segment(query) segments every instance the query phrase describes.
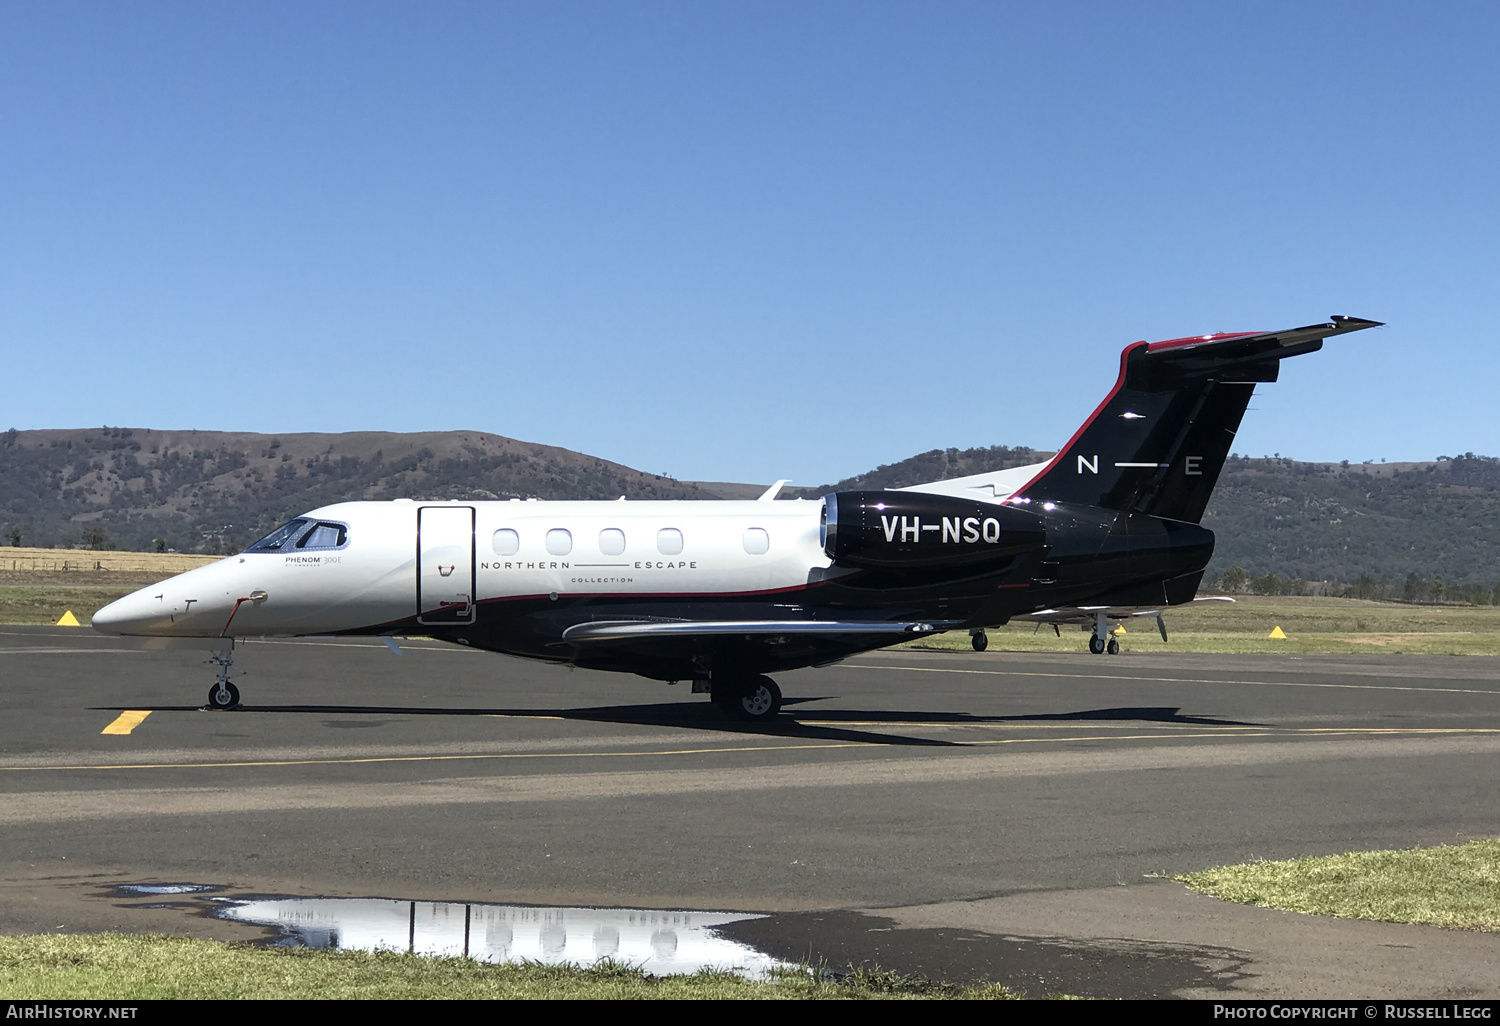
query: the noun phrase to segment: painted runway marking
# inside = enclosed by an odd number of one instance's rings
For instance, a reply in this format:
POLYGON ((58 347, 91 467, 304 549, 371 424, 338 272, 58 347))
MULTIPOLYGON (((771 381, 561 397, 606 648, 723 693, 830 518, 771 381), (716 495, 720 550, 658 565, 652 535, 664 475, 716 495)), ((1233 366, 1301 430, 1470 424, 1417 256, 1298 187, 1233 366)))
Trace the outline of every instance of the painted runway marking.
MULTIPOLYGON (((509 803, 549 803, 692 795, 707 809, 730 793, 818 789, 908 787, 921 784, 962 785, 1009 779, 1034 780, 1155 771, 1235 773, 1236 768, 1334 762, 1347 767, 1350 759, 1400 759, 1461 756, 1484 758, 1488 767, 1500 751, 1500 740, 1493 736, 1465 738, 1331 738, 1324 736, 1250 743, 986 748, 958 757, 891 758, 888 747, 879 757, 776 763, 756 767, 664 764, 644 773, 639 762, 602 769, 581 766, 574 772, 507 773, 383 781, 325 782, 264 780, 249 788, 238 777, 213 783, 194 773, 192 786, 151 785, 82 790, 10 791, 0 803, 0 826, 59 822, 280 813, 304 816, 319 809, 380 810, 465 804, 481 807, 509 803)), ((970 797, 980 802, 996 792, 992 789, 970 797)))
POLYGON ((1299 682, 1279 682, 1248 680, 1222 680, 1121 675, 1052 673, 1035 671, 1014 671, 908 666, 889 666, 869 664, 851 664, 863 669, 962 674, 1100 680, 1265 686, 1284 687, 1321 688, 1468 694, 1500 696, 1500 690, 1439 688, 1387 685, 1342 684, 1299 682))
POLYGON ((145 654, 140 649, 132 648, 80 647, 25 647, 21 648, 6 648, 0 649, 0 655, 43 655, 66 654, 95 654, 106 653, 110 654, 129 653, 145 654))
MULTIPOLYGON (((488 761, 534 759, 637 758, 674 757, 728 753, 797 751, 906 746, 894 741, 855 741, 783 745, 758 745, 630 751, 531 753, 480 753, 400 756, 372 756, 343 758, 120 764, 68 764, 0 767, 4 772, 233 768, 488 761)), ((1404 735, 1500 735, 1500 728, 1331 728, 1269 728, 1133 734, 1101 733, 1083 735, 1007 738, 953 743, 953 748, 975 748, 999 745, 1079 743, 1086 742, 1272 737, 1294 740, 1298 735, 1321 739, 1336 737, 1384 737, 1404 735)))
POLYGON ((151 714, 151 710, 126 710, 100 732, 104 735, 128 735, 151 714))

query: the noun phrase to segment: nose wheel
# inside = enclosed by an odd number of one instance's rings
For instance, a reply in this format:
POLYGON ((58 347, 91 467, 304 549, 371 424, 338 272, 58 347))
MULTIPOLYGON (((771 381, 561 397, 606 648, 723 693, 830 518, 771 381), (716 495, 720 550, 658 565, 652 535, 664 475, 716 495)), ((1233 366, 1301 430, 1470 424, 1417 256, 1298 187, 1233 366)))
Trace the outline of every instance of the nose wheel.
POLYGON ((976 630, 971 633, 971 644, 974 651, 979 652, 985 651, 988 646, 988 640, 987 635, 983 629, 976 630))
POLYGON ((208 663, 218 666, 219 670, 215 684, 209 690, 207 707, 214 710, 228 710, 240 707, 240 694, 238 689, 229 679, 230 668, 233 663, 232 647, 215 651, 208 663))

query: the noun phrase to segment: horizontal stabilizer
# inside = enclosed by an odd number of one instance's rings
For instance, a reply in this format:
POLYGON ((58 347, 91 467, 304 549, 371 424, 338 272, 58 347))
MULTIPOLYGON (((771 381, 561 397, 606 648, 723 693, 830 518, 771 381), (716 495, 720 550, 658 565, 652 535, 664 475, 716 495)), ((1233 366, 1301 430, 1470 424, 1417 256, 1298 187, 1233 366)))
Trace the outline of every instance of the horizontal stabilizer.
MULTIPOLYGON (((1095 623, 1101 611, 1111 620, 1120 620, 1136 617, 1159 617, 1159 613, 1183 607, 1149 606, 1123 606, 1090 606, 1062 607, 1015 615, 1012 622, 1032 622, 1054 624, 1072 624, 1087 625, 1095 623)), ((1235 603, 1231 596, 1201 596, 1193 598, 1189 604, 1222 603, 1235 603)))

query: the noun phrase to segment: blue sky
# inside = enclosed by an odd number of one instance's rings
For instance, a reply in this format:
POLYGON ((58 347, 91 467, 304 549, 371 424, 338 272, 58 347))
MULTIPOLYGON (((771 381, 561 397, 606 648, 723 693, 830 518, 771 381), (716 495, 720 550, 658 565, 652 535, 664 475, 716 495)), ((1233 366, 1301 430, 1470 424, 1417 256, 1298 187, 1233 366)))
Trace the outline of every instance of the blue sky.
POLYGON ((1135 339, 1293 326, 1341 312, 1390 322, 1292 362, 1252 406, 1235 450, 1308 459, 1425 459, 1466 450, 1500 455, 1500 216, 1500 4, 565 3, 0 3, 0 350, 8 379, 0 428, 116 425, 279 432, 475 428, 576 449, 681 478, 826 482, 934 447, 1062 443, 1113 382, 1119 348, 1135 339))

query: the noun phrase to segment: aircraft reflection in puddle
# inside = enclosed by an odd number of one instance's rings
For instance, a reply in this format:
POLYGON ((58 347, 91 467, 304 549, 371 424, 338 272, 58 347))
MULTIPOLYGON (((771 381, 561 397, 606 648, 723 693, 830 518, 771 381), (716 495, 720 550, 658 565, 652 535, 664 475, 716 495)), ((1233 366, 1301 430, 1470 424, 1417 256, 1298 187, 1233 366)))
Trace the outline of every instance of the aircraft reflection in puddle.
POLYGON ((745 913, 517 906, 361 898, 277 898, 215 898, 214 917, 280 929, 284 945, 371 951, 392 950, 437 956, 465 956, 488 962, 534 961, 550 964, 590 965, 602 959, 633 965, 655 975, 688 974, 704 967, 735 970, 751 977, 761 976, 781 963, 751 947, 715 935, 713 927, 763 916, 745 913))

